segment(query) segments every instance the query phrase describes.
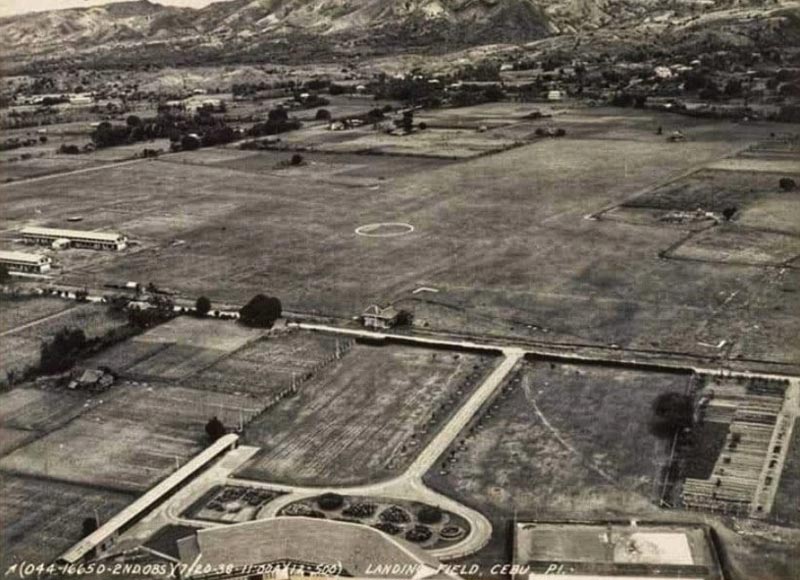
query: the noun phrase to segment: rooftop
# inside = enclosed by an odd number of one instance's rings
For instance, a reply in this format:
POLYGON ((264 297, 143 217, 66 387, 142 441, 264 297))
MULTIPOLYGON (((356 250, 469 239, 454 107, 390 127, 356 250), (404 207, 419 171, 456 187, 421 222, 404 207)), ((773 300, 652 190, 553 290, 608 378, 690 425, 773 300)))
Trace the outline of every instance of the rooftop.
POLYGON ((195 535, 180 540, 178 544, 181 560, 187 564, 196 563, 212 568, 222 565, 237 567, 284 562, 303 562, 324 565, 339 564, 344 572, 356 577, 378 577, 411 578, 424 567, 432 572, 431 578, 442 578, 447 576, 433 573, 440 565, 438 561, 416 546, 361 524, 303 517, 279 517, 199 530, 195 535), (382 569, 375 569, 378 563, 382 569))
POLYGON ((33 264, 38 264, 49 259, 45 256, 40 254, 27 253, 14 251, 0 251, 0 260, 5 261, 25 262, 33 264))
POLYGON ((124 236, 116 232, 99 232, 79 230, 64 229, 41 227, 26 227, 21 230, 21 235, 38 236, 43 236, 61 238, 83 238, 113 242, 120 240, 124 236))

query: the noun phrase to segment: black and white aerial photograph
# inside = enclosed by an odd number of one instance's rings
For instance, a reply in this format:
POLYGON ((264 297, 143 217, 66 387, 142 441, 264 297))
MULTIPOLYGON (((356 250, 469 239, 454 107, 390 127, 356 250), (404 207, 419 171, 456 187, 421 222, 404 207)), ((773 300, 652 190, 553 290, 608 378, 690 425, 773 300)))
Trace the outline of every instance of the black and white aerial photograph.
POLYGON ((0 0, 0 580, 297 580, 305 578, 395 580, 800 580, 800 0, 0 0))

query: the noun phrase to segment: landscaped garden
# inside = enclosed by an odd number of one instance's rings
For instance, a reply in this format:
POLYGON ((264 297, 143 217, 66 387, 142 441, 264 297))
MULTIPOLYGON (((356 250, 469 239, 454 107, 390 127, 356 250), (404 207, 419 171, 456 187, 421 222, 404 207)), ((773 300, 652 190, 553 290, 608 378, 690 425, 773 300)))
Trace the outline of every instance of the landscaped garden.
POLYGON ((459 515, 443 510, 439 507, 411 501, 353 496, 345 496, 334 493, 326 493, 319 496, 292 503, 281 510, 278 515, 311 517, 369 525, 390 535, 399 537, 428 549, 434 549, 460 542, 469 532, 469 523, 459 515))

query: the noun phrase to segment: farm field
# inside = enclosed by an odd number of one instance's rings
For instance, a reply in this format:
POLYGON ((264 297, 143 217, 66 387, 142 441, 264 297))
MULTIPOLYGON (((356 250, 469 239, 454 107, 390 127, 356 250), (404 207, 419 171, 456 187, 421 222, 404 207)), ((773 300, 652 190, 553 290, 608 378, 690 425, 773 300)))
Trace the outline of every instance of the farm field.
POLYGON ((0 530, 3 548, 0 558, 0 564, 5 572, 13 563, 26 562, 45 565, 49 563, 81 538, 83 520, 97 514, 103 522, 133 501, 134 495, 79 486, 48 479, 40 479, 0 473, 0 482, 4 491, 0 496, 0 521, 4 522, 0 530))
POLYGON ((245 429, 245 443, 262 446, 261 451, 236 474, 244 478, 317 485, 350 484, 380 480, 399 473, 434 434, 437 429, 487 373, 494 361, 480 355, 395 346, 369 346, 357 344, 343 359, 332 364, 319 376, 302 385, 297 394, 258 418, 245 429))
MULTIPOLYGON (((386 181, 335 183, 311 178, 319 169, 311 152, 309 165, 264 174, 258 157, 196 152, 198 164, 173 163, 172 157, 113 168, 106 172, 72 175, 31 185, 19 184, 3 192, 7 228, 27 223, 33 207, 45 208, 36 223, 63 224, 69 215, 82 214, 87 226, 121 229, 142 243, 118 254, 82 256, 69 252, 59 253, 64 281, 97 285, 128 280, 151 281, 191 297, 206 294, 215 302, 244 303, 257 292, 268 290, 290 311, 352 318, 370 304, 397 301, 415 305, 416 323, 427 328, 631 348, 670 350, 702 356, 720 356, 703 345, 727 341, 742 359, 759 359, 766 351, 785 364, 797 364, 798 341, 768 332, 744 335, 741 331, 775 315, 775 307, 784 308, 776 322, 785 329, 787 313, 800 311, 799 272, 790 268, 767 281, 760 267, 659 258, 660 253, 686 238, 680 227, 585 218, 610 207, 654 199, 668 207, 682 181, 662 185, 686 172, 688 183, 720 180, 713 192, 687 195, 677 207, 694 211, 702 198, 721 206, 738 195, 741 224, 791 233, 797 229, 795 197, 776 191, 778 174, 759 171, 703 170, 706 166, 784 130, 776 124, 732 124, 629 109, 566 109, 552 119, 522 120, 523 115, 538 108, 508 103, 457 114, 494 116, 504 122, 503 131, 522 123, 521 134, 550 125, 567 127, 566 138, 540 140, 504 152, 450 164, 419 168, 415 158, 359 155, 367 165, 374 159, 386 181), (380 222, 405 222, 416 228, 409 235, 370 239, 355 233, 357 227, 380 222), (656 126, 683 130, 688 140, 675 144, 655 135, 656 126), (410 293, 423 285, 439 290, 429 303, 410 293)), ((289 135, 300 145, 314 144, 305 129, 289 135)), ((474 138, 490 139, 492 129, 474 138)))
POLYGON ((49 298, 34 298, 16 301, 0 301, 4 312, 8 309, 8 316, 6 320, 16 328, 29 322, 34 322, 30 326, 4 331, 0 348, 0 378, 7 382, 10 372, 12 377, 21 373, 26 369, 38 365, 42 340, 48 339, 63 328, 80 328, 89 339, 103 336, 111 331, 127 324, 127 317, 110 312, 106 306, 91 303, 81 304, 60 300, 56 302, 49 298))
POLYGON ((293 380, 299 384, 313 377, 317 370, 335 356, 338 342, 341 354, 351 346, 351 341, 321 334, 296 332, 291 331, 280 334, 274 333, 251 343, 200 372, 192 380, 192 387, 200 389, 217 390, 230 393, 246 393, 259 398, 269 397, 292 385, 293 380))
POLYGON ((491 561, 502 556, 506 539, 507 523, 516 512, 519 518, 556 519, 606 518, 623 515, 653 517, 659 512, 655 504, 661 494, 661 472, 670 455, 671 441, 657 437, 650 432, 651 404, 660 393, 685 391, 689 380, 687 376, 627 370, 618 368, 528 362, 516 376, 512 375, 496 397, 459 437, 424 478, 430 486, 484 513, 492 522, 496 531, 488 547, 478 555, 491 561))
POLYGON ((4 333, 12 331, 19 326, 66 310, 73 307, 75 303, 57 298, 39 297, 15 297, 1 296, 0 301, 0 332, 4 333))
POLYGON ((249 398, 154 383, 142 384, 123 383, 114 386, 102 395, 95 406, 64 426, 18 449, 0 460, 0 470, 111 488, 127 492, 143 492, 201 450, 207 443, 204 427, 209 418, 216 415, 227 425, 234 426, 242 419, 259 411, 259 405, 249 398))
POLYGON ((7 429, 19 430, 35 437, 60 427, 82 413, 91 403, 86 395, 77 392, 54 388, 47 389, 34 387, 28 388, 18 387, 0 394, 0 427, 7 429))
POLYGON ((144 378, 171 380, 180 380, 196 374, 261 336, 263 332, 231 323, 181 316, 159 326, 99 354, 89 362, 89 366, 106 366, 123 375, 144 378))
POLYGON ((800 255, 800 236, 775 233, 737 227, 718 227, 691 237, 667 255, 672 258, 718 262, 725 262, 752 265, 777 266, 786 265, 800 255))

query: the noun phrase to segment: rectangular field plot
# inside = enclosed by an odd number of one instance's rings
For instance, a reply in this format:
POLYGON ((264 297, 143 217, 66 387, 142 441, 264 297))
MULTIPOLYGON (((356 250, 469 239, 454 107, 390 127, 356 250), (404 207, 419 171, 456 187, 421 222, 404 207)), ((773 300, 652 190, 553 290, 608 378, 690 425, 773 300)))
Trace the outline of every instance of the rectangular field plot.
POLYGON ((76 304, 72 302, 56 298, 33 297, 21 298, 14 298, 3 296, 0 300, 0 333, 9 333, 21 325, 28 324, 71 308, 76 304))
POLYGON ((324 143, 317 148, 322 151, 339 152, 353 152, 366 151, 391 155, 406 155, 452 159, 465 159, 487 153, 501 151, 515 145, 515 141, 485 133, 481 133, 471 130, 447 129, 430 129, 408 135, 389 135, 372 132, 364 134, 346 142, 338 143, 324 143))
POLYGON ((5 572, 11 564, 25 562, 46 565, 82 538, 82 521, 97 514, 103 523, 134 500, 135 495, 91 488, 50 480, 4 474, 0 474, 0 483, 4 492, 0 495, 0 520, 4 523, 0 527, 3 549, 0 553, 0 564, 5 572))
POLYGON ((250 398, 162 385, 146 386, 116 385, 104 395, 102 403, 65 426, 15 451, 0 461, 0 469, 39 476, 50 476, 61 480, 109 487, 126 491, 143 491, 173 471, 207 444, 204 427, 209 418, 216 415, 226 425, 232 427, 260 410, 260 405, 250 398))
POLYGON ((246 429, 246 441, 262 446, 262 450, 240 473, 243 477, 322 485, 362 482, 383 478, 397 473, 410 462, 461 401, 488 371, 493 361, 480 355, 393 346, 377 347, 356 345, 341 361, 333 364, 320 376, 301 386, 297 395, 283 402, 259 418, 246 429))
POLYGON ((500 393, 462 434, 425 478, 437 489, 454 491, 457 498, 487 513, 510 516, 515 508, 546 517, 597 515, 612 515, 618 505, 625 505, 628 513, 647 513, 653 510, 662 490, 662 475, 670 456, 671 438, 661 438, 651 433, 652 403, 661 393, 684 392, 690 379, 685 376, 628 370, 616 368, 530 362, 502 388, 500 393))
POLYGON ((86 395, 65 389, 15 388, 0 394, 0 425, 35 432, 44 432, 55 429, 71 420, 83 411, 86 400, 86 395))
POLYGON ((260 398, 269 397, 292 385, 293 381, 299 384, 313 377, 315 373, 334 358, 338 348, 341 355, 351 347, 351 340, 320 334, 289 331, 283 334, 276 334, 265 337, 250 344, 204 370, 192 379, 192 387, 236 393, 248 393, 260 398))
POLYGON ((800 236, 763 231, 733 226, 729 227, 722 226, 710 229, 693 236, 671 252, 669 256, 674 258, 749 265, 775 266, 787 263, 800 255, 800 236))
POLYGON ((724 159, 708 165, 708 169, 715 169, 742 172, 758 172, 800 174, 800 152, 799 152, 790 158, 785 159, 777 158, 766 158, 762 157, 758 158, 746 157, 724 159))
POLYGON ((660 187, 626 202, 623 206, 683 211, 693 211, 697 209, 713 212, 721 212, 726 208, 732 206, 745 210, 762 199, 776 196, 785 197, 785 193, 781 192, 779 185, 780 174, 749 171, 718 171, 710 169, 703 169, 688 176, 660 187))
POLYGON ((115 346, 93 358, 91 362, 93 366, 107 366, 118 372, 130 377, 176 380, 183 379, 199 372, 259 337, 263 332, 231 323, 183 316, 174 319, 126 342, 115 346))

